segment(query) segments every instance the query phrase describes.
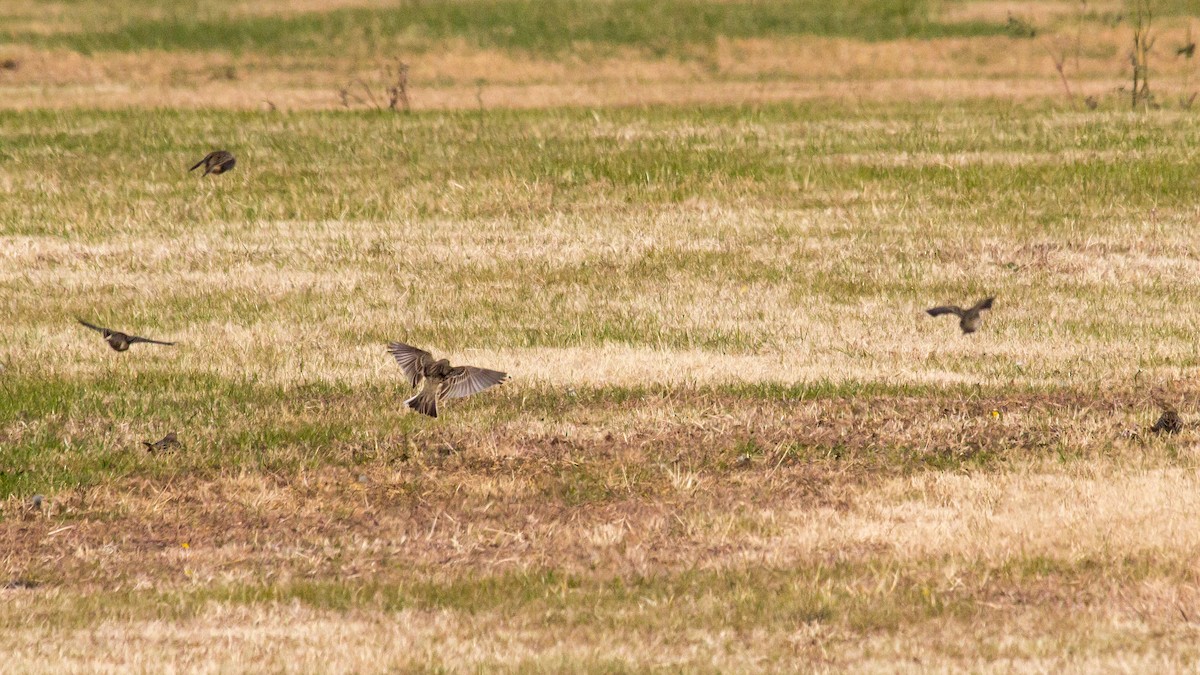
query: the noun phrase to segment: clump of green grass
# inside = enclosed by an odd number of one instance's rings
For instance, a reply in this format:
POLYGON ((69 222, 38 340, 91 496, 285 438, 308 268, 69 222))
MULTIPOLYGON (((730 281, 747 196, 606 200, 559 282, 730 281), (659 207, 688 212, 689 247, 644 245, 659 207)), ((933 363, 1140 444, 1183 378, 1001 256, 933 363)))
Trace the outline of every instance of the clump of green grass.
POLYGON ((238 53, 371 53, 385 55, 398 50, 420 50, 459 39, 474 45, 551 55, 586 45, 603 50, 633 46, 653 53, 681 55, 713 44, 717 38, 782 37, 796 35, 850 36, 870 40, 1003 34, 1004 26, 979 22, 947 23, 937 21, 924 0, 859 0, 843 4, 808 0, 800 2, 718 2, 711 0, 460 0, 439 3, 407 2, 395 8, 355 8, 277 16, 240 16, 220 13, 219 5, 200 11, 173 3, 143 17, 131 12, 114 16, 103 9, 85 32, 8 35, 11 41, 70 48, 82 51, 134 51, 144 49, 223 51, 238 53))

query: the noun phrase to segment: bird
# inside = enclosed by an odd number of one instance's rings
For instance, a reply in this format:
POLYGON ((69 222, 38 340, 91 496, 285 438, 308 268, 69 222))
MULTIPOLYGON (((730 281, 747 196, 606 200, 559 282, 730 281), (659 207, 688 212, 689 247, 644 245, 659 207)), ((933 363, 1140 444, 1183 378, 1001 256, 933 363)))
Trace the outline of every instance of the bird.
POLYGON ((928 315, 936 317, 945 314, 954 314, 960 318, 960 328, 965 335, 977 331, 981 323, 981 312, 986 309, 991 309, 995 297, 988 297, 971 307, 967 309, 952 305, 935 307, 927 310, 928 315))
POLYGON ((174 345, 174 342, 165 342, 131 335, 95 325, 81 319, 77 318, 78 322, 85 326, 101 333, 105 340, 114 351, 121 352, 127 351, 132 344, 139 343, 146 343, 170 346, 174 345))
POLYGON ((36 516, 40 514, 45 514, 48 506, 45 496, 41 494, 36 494, 23 503, 23 514, 26 519, 36 516))
POLYGON ((1010 35, 1017 37, 1032 38, 1037 36, 1037 29, 1030 23, 1024 19, 1016 16, 1009 12, 1007 19, 1006 27, 1010 35))
POLYGON ((400 342, 390 342, 387 349, 400 366, 411 386, 415 388, 424 380, 424 386, 416 395, 405 401, 406 405, 416 411, 434 418, 438 417, 438 401, 444 398, 459 398, 469 396, 506 381, 509 376, 504 372, 471 366, 451 366, 447 359, 435 360, 430 352, 400 342))
POLYGON ((202 159, 189 169, 189 173, 202 165, 206 168, 202 177, 211 174, 220 174, 233 169, 236 164, 236 157, 228 151, 222 150, 217 150, 209 153, 202 159))
POLYGON ((163 438, 158 441, 152 442, 143 441, 142 443, 150 453, 160 452, 164 452, 170 449, 180 447, 180 444, 176 437, 176 433, 172 431, 166 434, 163 438))
POLYGON ((1161 415, 1151 427, 1150 431, 1157 434, 1165 433, 1170 434, 1175 434, 1182 430, 1183 423, 1176 409, 1172 406, 1163 401, 1159 400, 1158 404, 1162 411, 1161 415))

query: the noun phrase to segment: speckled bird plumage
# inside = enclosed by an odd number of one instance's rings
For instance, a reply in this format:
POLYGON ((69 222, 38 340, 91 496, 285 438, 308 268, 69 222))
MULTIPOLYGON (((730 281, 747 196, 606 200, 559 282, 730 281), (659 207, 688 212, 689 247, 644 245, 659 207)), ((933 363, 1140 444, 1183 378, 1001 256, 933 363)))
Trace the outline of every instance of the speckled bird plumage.
POLYGON ((188 172, 193 171, 197 168, 204 166, 205 170, 202 177, 210 174, 220 174, 232 170, 235 166, 237 161, 235 156, 230 152, 222 150, 218 150, 209 153, 202 159, 190 168, 188 172))
POLYGON ((142 441, 148 452, 153 453, 163 452, 181 446, 174 431, 168 433, 160 440, 153 442, 142 441))
POLYGON ((406 405, 420 413, 436 418, 438 414, 438 404, 441 399, 466 397, 506 381, 509 377, 503 372, 471 366, 451 366, 447 359, 435 360, 430 352, 400 342, 393 342, 388 344, 388 349, 402 369, 410 385, 417 388, 424 380, 424 385, 416 395, 405 401, 406 405))
POLYGON ((1160 400, 1158 404, 1162 411, 1160 416, 1150 428, 1151 433, 1161 434, 1163 433, 1170 434, 1175 434, 1182 430, 1183 423, 1176 409, 1172 406, 1160 400))

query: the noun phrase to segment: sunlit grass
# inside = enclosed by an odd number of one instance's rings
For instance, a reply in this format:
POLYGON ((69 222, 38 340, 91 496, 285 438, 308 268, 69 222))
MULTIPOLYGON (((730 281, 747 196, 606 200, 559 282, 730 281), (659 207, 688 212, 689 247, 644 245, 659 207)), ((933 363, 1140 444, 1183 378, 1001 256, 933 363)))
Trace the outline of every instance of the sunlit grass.
MULTIPOLYGON (((0 9, 18 65, 0 79, 0 306, 0 643, 12 669, 375 670, 629 671, 896 670, 1062 669, 1194 670, 1199 452, 1193 423, 1198 315, 1196 116, 1164 97, 1165 109, 1129 115, 1110 92, 1096 111, 1047 92, 1015 103, 979 93, 1044 85, 1045 43, 1001 35, 1006 8, 978 3, 584 2, 315 3, 308 0, 30 4, 20 0, 0 9), (384 346, 401 339, 462 363, 506 370, 513 380, 422 418, 401 405, 411 392, 384 346), (336 88, 384 59, 413 58, 418 109, 411 114, 335 109, 336 88), (998 297, 974 336, 923 312, 934 304, 969 302, 998 297), (179 344, 114 353, 75 317, 179 344), (185 169, 218 147, 239 156, 234 172, 205 179, 185 169), (1150 433, 1161 399, 1178 407, 1186 426, 1177 436, 1150 433), (663 104, 604 107, 601 103, 639 88, 663 104), (141 445, 171 430, 182 447, 152 454, 141 445)), ((1122 36, 1105 5, 1090 15, 1080 94, 1112 90, 1122 36)), ((1069 25, 1077 6, 1021 5, 1047 30, 1069 25)), ((1184 87, 1187 62, 1163 61, 1173 87, 1184 87)), ((1183 35, 1183 19, 1158 23, 1164 45, 1183 35)))
POLYGON ((440 3, 406 2, 389 8, 338 8, 273 16, 254 16, 232 10, 240 3, 161 3, 143 5, 140 11, 89 2, 80 3, 60 21, 66 30, 49 34, 10 32, 11 41, 90 52, 107 50, 130 51, 147 49, 268 53, 345 53, 386 54, 394 50, 417 51, 460 39, 476 47, 491 47, 557 55, 584 46, 602 50, 631 45, 655 54, 682 54, 711 45, 717 38, 774 37, 805 34, 854 36, 870 40, 1001 34, 1005 26, 980 22, 944 23, 931 16, 929 3, 913 0, 859 0, 851 3, 787 2, 730 3, 707 0, 604 0, 458 0, 440 3))
POLYGON ((10 112, 0 115, 8 159, 0 167, 6 240, 0 303, 16 320, 0 353, 9 370, 0 418, 10 425, 58 419, 36 431, 23 427, 16 467, 50 455, 64 460, 4 474, 5 491, 18 494, 157 469, 127 455, 139 442, 191 425, 195 466, 309 466, 332 459, 345 436, 420 428, 397 404, 407 394, 382 345, 401 338, 514 374, 514 383, 461 405, 466 428, 485 419, 542 418, 570 408, 592 409, 608 425, 620 419, 624 400, 668 399, 673 388, 740 387, 744 400, 845 399, 868 393, 960 397, 959 389, 1066 391, 1116 385, 1123 391, 1164 386, 1197 363, 1194 314, 1179 309, 1195 288, 1186 229, 1195 188, 1187 156, 1198 129, 1189 115, 1091 115, 970 103, 957 106, 858 107, 792 106, 502 112, 479 119, 467 114, 96 112, 10 112), (989 293, 1000 297, 981 334, 968 338, 920 311, 934 303, 970 301, 989 293), (73 320, 78 317, 181 343, 175 347, 140 346, 119 356, 73 320), (241 159, 231 174, 203 179, 185 169, 208 148, 232 149, 241 159), (127 426, 116 438, 106 428, 115 421, 127 426))

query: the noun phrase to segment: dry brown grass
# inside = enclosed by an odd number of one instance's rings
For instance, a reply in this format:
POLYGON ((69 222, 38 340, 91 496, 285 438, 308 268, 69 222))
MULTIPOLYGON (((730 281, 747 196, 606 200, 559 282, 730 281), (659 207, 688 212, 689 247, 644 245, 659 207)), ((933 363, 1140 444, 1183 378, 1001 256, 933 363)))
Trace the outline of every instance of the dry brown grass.
MULTIPOLYGON (((522 280, 513 270, 571 270, 585 263, 618 272, 661 251, 682 257, 719 254, 750 270, 783 269, 802 262, 808 276, 882 278, 893 272, 879 260, 917 257, 929 249, 920 232, 942 243, 920 274, 921 284, 943 288, 971 282, 1002 290, 1016 280, 1021 290, 1003 294, 983 333, 964 340, 950 321, 929 319, 922 310, 939 302, 968 300, 955 297, 888 297, 832 303, 824 294, 796 297, 791 285, 686 273, 643 287, 636 278, 617 286, 621 311, 691 334, 720 331, 745 334, 753 349, 729 351, 671 345, 590 344, 536 347, 475 346, 455 357, 505 365, 524 376, 511 386, 518 396, 527 387, 811 382, 872 382, 891 385, 997 385, 1055 386, 1097 378, 1114 383, 1155 382, 1184 375, 1168 364, 1189 358, 1193 345, 1186 339, 1164 336, 1147 345, 1055 328, 1119 315, 1124 333, 1185 332, 1192 318, 1145 304, 1141 292, 1160 284, 1185 287, 1198 271, 1187 231, 1145 224, 1135 229, 1158 234, 1132 239, 1123 230, 1072 241, 1054 237, 1018 240, 983 233, 965 234, 951 221, 935 226, 903 221, 894 206, 880 207, 874 217, 851 224, 836 213, 797 215, 764 211, 702 208, 698 211, 615 217, 601 230, 557 219, 522 226, 510 221, 439 221, 418 231, 375 223, 269 223, 235 236, 196 236, 182 265, 168 239, 133 232, 92 243, 35 237, 8 237, 0 281, 31 284, 30 295, 53 285, 89 296, 111 292, 112 279, 95 274, 96 267, 131 269, 118 280, 123 294, 146 288, 162 289, 175 303, 231 294, 278 301, 300 290, 335 301, 346 312, 308 320, 306 329, 345 337, 318 350, 291 350, 288 344, 307 344, 290 316, 262 317, 250 325, 217 318, 188 326, 179 337, 193 344, 222 344, 226 349, 150 352, 141 365, 233 377, 256 368, 263 382, 292 385, 313 381, 381 386, 395 381, 394 368, 377 345, 350 339, 386 327, 418 326, 440 310, 441 295, 409 291, 387 304, 353 290, 394 284, 392 267, 346 267, 342 253, 384 247, 387 255, 419 255, 442 261, 440 274, 465 278, 497 278, 490 288, 516 288, 522 280), (846 248, 842 235, 863 226, 873 228, 870 246, 846 248), (1071 288, 1029 287, 1029 280, 1071 279, 1071 288), (801 236, 782 245, 773 234, 781 224, 801 236), (1092 304, 1069 299, 1080 294, 1095 299, 1092 304), (247 249, 269 255, 264 259, 244 255, 247 249), (1043 312, 1055 308, 1049 325, 1043 312), (954 256, 956 246, 971 253, 954 256)), ((110 371, 110 359, 62 360, 80 339, 80 328, 67 322, 48 334, 43 327, 15 327, 0 359, 37 360, 47 376, 97 378, 110 371)), ((891 158, 849 161, 888 164, 992 163, 989 157, 891 158)), ((526 307, 548 305, 561 295, 561 288, 527 288, 526 307)), ((463 326, 492 335, 499 329, 491 320, 463 317, 463 326)), ((573 306, 579 310, 602 299, 578 293, 573 306)), ((462 300, 485 303, 489 292, 481 289, 462 300)), ((102 354, 105 346, 97 340, 91 350, 102 354)), ((514 315, 511 328, 527 325, 514 315)))
MULTIPOLYGON (((414 110, 477 109, 480 91, 486 108, 794 101, 817 99, 874 101, 1054 98, 1062 92, 1046 48, 1052 39, 962 38, 868 42, 845 38, 810 37, 781 39, 723 39, 702 59, 652 58, 634 49, 607 56, 561 59, 474 48, 456 42, 421 54, 401 55, 410 65, 414 110)), ((183 52, 99 53, 90 55, 17 46, 4 51, 23 63, 16 72, 0 72, 0 106, 17 109, 51 107, 208 107, 262 109, 267 101, 286 109, 330 109, 342 106, 336 91, 359 78, 371 84, 382 77, 382 61, 366 55, 340 57, 201 54, 183 52)), ((1072 59, 1068 74, 1080 102, 1084 96, 1113 97, 1126 82, 1128 36, 1122 28, 1090 26, 1085 35, 1079 69, 1072 59)), ((1185 91, 1184 73, 1195 70, 1192 61, 1157 53, 1153 63, 1156 90, 1165 101, 1185 91)), ((1183 41, 1184 25, 1180 20, 1161 20, 1157 29, 1164 41, 1183 41)))
MULTIPOLYGON (((812 464, 767 454, 740 470, 714 472, 694 450, 673 463, 646 461, 656 447, 712 448, 720 439, 649 437, 593 442, 541 436, 527 428, 502 432, 500 457, 484 460, 478 448, 444 456, 433 442, 403 463, 381 460, 352 471, 328 469, 283 476, 248 472, 212 480, 134 481, 57 496, 45 513, 5 519, 0 536, 5 552, 0 577, 38 579, 41 589, 4 591, 2 647, 20 671, 194 665, 198 669, 373 670, 397 667, 580 667, 609 661, 637 668, 707 664, 720 670, 753 670, 801 659, 839 668, 892 670, 903 660, 923 669, 1008 667, 1037 671, 1057 664, 1085 670, 1116 667, 1184 669, 1195 663, 1199 486, 1194 470, 1174 468, 1157 442, 1128 446, 1085 463, 1058 464, 1013 450, 1003 471, 923 472, 898 477, 862 468, 870 458, 812 464), (683 633, 658 632, 666 617, 728 616, 720 604, 738 602, 698 579, 667 594, 649 587, 643 600, 612 602, 610 588, 592 588, 593 580, 663 578, 727 574, 752 595, 761 570, 779 570, 785 583, 861 609, 817 619, 769 620, 754 629, 695 619, 683 633), (380 592, 427 582, 468 584, 502 575, 536 575, 546 568, 582 581, 582 588, 541 589, 588 614, 556 627, 539 601, 462 600, 426 606, 415 589, 407 607, 380 606, 380 592), (579 464, 606 468, 615 498, 563 509, 545 501, 539 482, 579 464), (227 588, 293 588, 365 586, 351 611, 324 609, 303 599, 250 602, 220 598, 227 588), (165 607, 193 607, 177 618, 163 618, 143 598, 166 593, 165 607), (88 605, 91 596, 114 598, 108 611, 88 605), (635 649, 651 629, 657 649, 635 649)), ((1096 405, 1096 400, 1040 401, 975 401, 948 418, 975 419, 979 408, 1012 406, 1078 420, 1066 445, 1095 447, 1107 423, 1063 407, 1096 405)), ((927 402, 911 401, 859 428, 843 427, 847 446, 924 426, 947 441, 955 432, 930 417, 927 402)), ((745 433, 747 424, 769 444, 775 412, 723 403, 734 408, 724 433, 745 433)), ((813 444, 814 422, 777 429, 788 440, 813 444)), ((814 404, 800 409, 844 425, 847 416, 814 404)), ((881 400, 853 404, 875 410, 897 403, 881 400)), ((664 403, 679 418, 687 402, 664 403)))
MULTIPOLYGON (((942 9, 942 16, 948 21, 981 21, 1004 22, 1011 14, 1041 25, 1054 25, 1058 22, 1075 20, 1083 3, 1066 0, 977 0, 969 2, 946 3, 942 9)), ((1125 5, 1118 0, 1088 0, 1084 9, 1088 13, 1103 14, 1121 14, 1126 10, 1125 5)))
MULTIPOLYGON (((884 551, 899 561, 959 557, 991 560, 1013 555, 1079 558, 1154 552, 1155 566, 1184 567, 1197 544, 1190 533, 1193 473, 1174 467, 1195 462, 1191 431, 1169 446, 1146 431, 1154 410, 1142 396, 1102 401, 1082 396, 1055 400, 1039 396, 970 400, 936 409, 926 398, 740 404, 735 397, 703 397, 689 401, 668 393, 642 401, 643 416, 618 407, 603 415, 593 407, 551 424, 515 418, 482 437, 476 429, 433 429, 415 436, 346 441, 331 451, 334 458, 358 457, 355 466, 268 474, 244 472, 217 479, 134 480, 56 495, 41 512, 27 512, 18 497, 8 499, 0 535, 8 555, 0 577, 33 576, 72 588, 111 588, 111 584, 173 588, 184 564, 213 585, 299 579, 385 578, 414 570, 483 571, 553 568, 576 574, 633 575, 758 563, 784 567, 807 555, 860 550, 871 557, 884 551), (897 479, 889 474, 940 465, 961 466, 965 474, 920 471, 897 479), (578 488, 580 503, 564 509, 560 497, 578 488), (386 561, 401 558, 408 570, 389 569, 386 561)), ((146 460, 166 466, 186 458, 177 455, 146 460)))

